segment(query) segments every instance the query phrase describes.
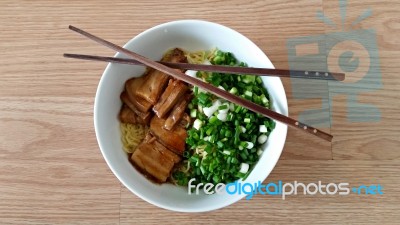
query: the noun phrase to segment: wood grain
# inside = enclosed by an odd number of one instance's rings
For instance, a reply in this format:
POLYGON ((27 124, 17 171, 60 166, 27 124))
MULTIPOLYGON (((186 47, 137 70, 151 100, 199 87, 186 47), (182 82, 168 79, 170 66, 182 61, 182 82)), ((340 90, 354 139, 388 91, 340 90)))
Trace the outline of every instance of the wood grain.
MULTIPOLYGON (((269 56, 276 67, 289 69, 287 43, 288 39, 297 37, 329 34, 336 31, 316 18, 316 12, 321 11, 335 22, 340 23, 338 1, 312 0, 231 1, 213 1, 209 0, 191 1, 175 0, 164 3, 160 1, 67 1, 63 0, 15 1, 1 0, 0 6, 0 224, 152 224, 160 222, 160 218, 167 218, 169 223, 234 224, 397 224, 400 219, 399 214, 400 157, 399 148, 400 121, 398 116, 400 112, 398 68, 400 55, 400 44, 398 39, 400 6, 398 1, 390 0, 347 1, 347 25, 370 6, 373 12, 372 16, 356 25, 354 29, 375 29, 379 55, 379 64, 382 76, 382 88, 373 92, 362 93, 357 97, 360 102, 373 104, 379 108, 382 120, 374 123, 352 123, 347 120, 348 109, 345 95, 335 96, 329 106, 322 109, 332 115, 329 126, 321 129, 334 134, 334 143, 326 143, 290 128, 282 157, 277 166, 265 182, 281 180, 288 182, 348 182, 353 185, 370 184, 380 184, 384 186, 384 196, 291 196, 286 200, 268 196, 257 196, 249 201, 243 200, 233 205, 217 211, 193 215, 166 211, 141 200, 122 186, 107 166, 98 149, 93 128, 93 101, 99 79, 105 67, 103 63, 82 62, 63 58, 62 53, 67 52, 113 56, 114 52, 80 37, 66 29, 70 24, 89 30, 121 46, 135 35, 157 24, 178 19, 203 19, 229 26, 250 38, 269 56)), ((297 119, 300 113, 307 109, 321 107, 321 99, 298 99, 293 93, 291 80, 282 80, 288 97, 290 115, 297 119)), ((335 90, 327 86, 327 95, 335 95, 335 90)), ((340 49, 333 54, 340 54, 340 49)))
POLYGON ((0 172, 0 220, 2 224, 8 223, 23 224, 41 224, 46 223, 53 224, 66 222, 75 223, 116 224, 119 220, 119 201, 120 193, 119 184, 105 164, 98 149, 91 122, 93 98, 77 97, 58 97, 54 96, 42 97, 0 97, 0 172))

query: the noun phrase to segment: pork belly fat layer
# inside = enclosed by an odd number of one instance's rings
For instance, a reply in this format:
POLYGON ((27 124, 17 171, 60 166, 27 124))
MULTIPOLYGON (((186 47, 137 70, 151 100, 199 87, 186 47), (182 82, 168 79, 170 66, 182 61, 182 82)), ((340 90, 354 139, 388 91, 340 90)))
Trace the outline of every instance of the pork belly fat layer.
POLYGON ((159 143, 156 145, 157 141, 149 143, 143 143, 139 145, 134 153, 133 153, 131 158, 135 165, 155 178, 161 182, 165 182, 169 176, 173 167, 175 162, 169 157, 168 153, 163 154, 162 152, 170 151, 159 143))
POLYGON ((171 130, 167 130, 163 128, 165 123, 165 119, 158 118, 157 116, 153 116, 153 117, 150 123, 150 131, 158 140, 161 143, 169 149, 179 155, 182 155, 185 149, 185 141, 187 137, 187 134, 186 129, 180 126, 176 126, 171 130))
POLYGON ((160 151, 160 153, 164 155, 166 158, 175 163, 179 162, 181 159, 181 157, 171 151, 158 141, 157 138, 152 135, 150 131, 148 131, 142 143, 148 143, 152 144, 154 141, 154 145, 153 145, 156 150, 160 151))
POLYGON ((172 161, 174 163, 178 163, 181 159, 181 157, 176 154, 168 149, 158 141, 156 140, 150 143, 153 144, 153 148, 160 152, 166 159, 172 161))

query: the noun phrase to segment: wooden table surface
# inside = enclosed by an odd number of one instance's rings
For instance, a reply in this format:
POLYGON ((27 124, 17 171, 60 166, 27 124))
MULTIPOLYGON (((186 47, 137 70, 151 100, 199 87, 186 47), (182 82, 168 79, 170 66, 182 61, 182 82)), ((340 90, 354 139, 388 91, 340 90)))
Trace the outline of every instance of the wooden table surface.
MULTIPOLYGON (((289 68, 286 41, 296 37, 328 34, 336 30, 316 18, 316 12, 321 11, 334 22, 340 24, 339 2, 335 0, 308 0, 230 1, 192 1, 174 0, 167 3, 152 1, 51 1, 47 0, 31 1, 10 1, 0 0, 0 224, 151 224, 161 222, 175 224, 197 223, 212 224, 345 224, 398 224, 400 220, 400 80, 398 70, 400 55, 400 1, 391 0, 347 1, 347 26, 368 8, 373 10, 372 16, 356 25, 355 29, 375 29, 383 87, 376 90, 359 94, 358 101, 375 105, 381 112, 380 122, 348 122, 346 95, 336 95, 329 106, 331 117, 330 128, 324 129, 334 134, 334 142, 328 143, 289 128, 287 140, 281 159, 265 183, 280 180, 287 182, 347 182, 353 185, 379 184, 383 186, 384 195, 289 196, 286 200, 273 196, 256 196, 251 200, 242 200, 228 207, 213 212, 193 214, 171 212, 154 206, 140 199, 123 187, 107 166, 101 155, 96 141, 93 124, 93 102, 98 81, 105 67, 104 63, 86 62, 62 58, 63 52, 111 55, 115 53, 68 31, 67 26, 71 24, 92 32, 121 45, 145 29, 164 22, 182 19, 201 19, 223 24, 237 30, 251 39, 268 55, 276 67, 289 68)), ((291 83, 287 79, 284 83, 288 98, 290 115, 297 118, 300 112, 321 105, 320 98, 301 100, 293 97, 291 83)))

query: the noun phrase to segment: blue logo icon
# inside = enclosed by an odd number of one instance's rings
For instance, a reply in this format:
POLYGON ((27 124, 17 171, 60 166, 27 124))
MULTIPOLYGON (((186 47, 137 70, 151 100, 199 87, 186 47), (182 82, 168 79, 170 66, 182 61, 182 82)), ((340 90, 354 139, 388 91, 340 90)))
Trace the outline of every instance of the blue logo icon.
MULTIPOLYGON (((321 35, 292 38, 287 41, 287 45, 290 69, 295 70, 307 70, 337 72, 342 72, 346 74, 346 78, 343 82, 291 78, 293 98, 303 100, 315 99, 317 98, 321 100, 321 105, 315 108, 305 110, 299 114, 299 120, 308 124, 319 127, 328 127, 332 124, 330 111, 332 104, 332 99, 338 95, 345 95, 347 98, 347 120, 350 122, 376 122, 380 121, 380 110, 373 105, 359 99, 359 95, 368 92, 376 91, 382 87, 382 78, 380 69, 378 49, 376 41, 376 32, 372 29, 351 29, 356 25, 365 19, 372 15, 372 10, 368 9, 363 13, 352 23, 350 27, 345 27, 346 15, 346 0, 339 0, 339 5, 341 17, 341 28, 339 31, 321 35)), ((317 12, 317 18, 321 20, 330 27, 335 28, 339 27, 328 17, 321 12, 317 12)))

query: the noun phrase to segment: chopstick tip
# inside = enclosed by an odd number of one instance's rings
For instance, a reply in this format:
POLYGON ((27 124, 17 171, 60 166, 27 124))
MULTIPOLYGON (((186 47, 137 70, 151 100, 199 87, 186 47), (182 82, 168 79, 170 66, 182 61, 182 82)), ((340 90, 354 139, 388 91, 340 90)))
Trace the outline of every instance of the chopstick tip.
POLYGON ((77 32, 81 30, 80 29, 72 25, 69 25, 68 28, 73 31, 77 32))
POLYGON ((332 76, 338 81, 344 81, 345 79, 345 74, 343 73, 333 73, 332 76))

